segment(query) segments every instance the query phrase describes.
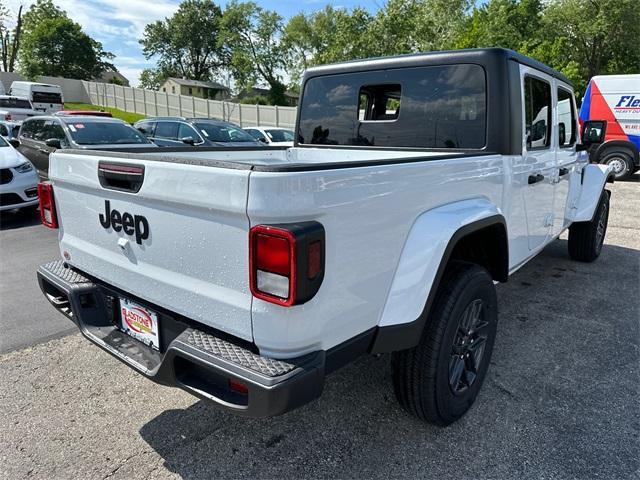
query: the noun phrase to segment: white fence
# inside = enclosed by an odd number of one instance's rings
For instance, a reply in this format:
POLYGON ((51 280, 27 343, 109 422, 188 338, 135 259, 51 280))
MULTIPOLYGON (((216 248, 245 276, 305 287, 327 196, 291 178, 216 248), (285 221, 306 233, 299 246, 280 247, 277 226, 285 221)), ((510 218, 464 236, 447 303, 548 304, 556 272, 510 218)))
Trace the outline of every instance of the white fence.
POLYGON ((102 83, 82 81, 91 103, 99 106, 112 107, 128 112, 141 114, 147 116, 176 116, 213 118, 232 122, 242 126, 273 126, 293 128, 295 124, 296 112, 296 107, 287 107, 256 105, 249 105, 223 101, 209 100, 195 97, 102 83))

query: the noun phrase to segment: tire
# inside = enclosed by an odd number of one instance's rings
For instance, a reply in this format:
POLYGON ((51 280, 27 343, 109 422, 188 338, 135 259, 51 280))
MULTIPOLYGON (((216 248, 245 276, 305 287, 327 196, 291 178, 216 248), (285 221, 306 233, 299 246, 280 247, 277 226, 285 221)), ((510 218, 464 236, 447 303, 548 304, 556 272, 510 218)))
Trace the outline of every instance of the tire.
POLYGON ((415 348, 393 353, 392 366, 394 390, 399 403, 406 411, 427 422, 442 426, 450 424, 464 415, 472 405, 481 387, 488 368, 495 339, 497 323, 497 299, 492 277, 484 268, 471 263, 451 262, 442 279, 431 310, 428 314, 421 339, 415 348), (470 325, 474 325, 472 334, 468 335, 470 325))
POLYGON ((600 160, 600 164, 610 165, 613 167, 615 180, 623 180, 629 178, 633 173, 635 167, 632 156, 627 152, 619 150, 615 151, 611 150, 609 151, 605 151, 600 160))
POLYGON ((587 222, 580 222, 572 224, 569 229, 568 248, 570 257, 574 260, 584 262, 591 262, 598 258, 601 252, 605 237, 608 223, 609 211, 609 192, 604 190, 600 198, 596 211, 592 220, 587 222))

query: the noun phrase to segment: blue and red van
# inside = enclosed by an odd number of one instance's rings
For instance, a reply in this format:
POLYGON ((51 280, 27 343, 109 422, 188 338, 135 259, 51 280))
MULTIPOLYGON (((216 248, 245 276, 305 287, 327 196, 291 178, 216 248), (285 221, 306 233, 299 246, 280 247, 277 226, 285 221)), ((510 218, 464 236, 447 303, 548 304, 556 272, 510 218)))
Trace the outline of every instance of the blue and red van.
POLYGON ((640 168, 640 74, 610 75, 594 76, 590 81, 586 90, 580 111, 579 119, 581 127, 588 121, 603 121, 602 125, 605 130, 604 141, 595 148, 590 151, 590 157, 593 162, 608 164, 613 167, 616 179, 622 179, 628 177, 640 168))

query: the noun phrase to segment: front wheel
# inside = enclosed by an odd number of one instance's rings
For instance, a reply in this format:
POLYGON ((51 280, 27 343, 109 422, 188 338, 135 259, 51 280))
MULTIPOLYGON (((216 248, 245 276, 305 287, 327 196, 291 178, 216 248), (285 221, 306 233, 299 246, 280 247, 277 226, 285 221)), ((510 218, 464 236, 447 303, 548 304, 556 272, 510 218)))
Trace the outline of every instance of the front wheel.
POLYGON ((451 262, 440 285, 431 310, 427 315, 425 327, 419 344, 414 348, 394 353, 392 359, 394 391, 402 407, 410 413, 427 422, 439 425, 448 425, 463 416, 472 405, 480 389, 489 365, 495 339, 497 324, 497 299, 492 278, 486 270, 478 265, 461 262, 451 262))
POLYGON ((587 222, 580 222, 572 224, 569 229, 568 248, 570 257, 575 260, 585 262, 591 262, 598 258, 601 252, 607 230, 610 204, 608 191, 604 190, 601 195, 595 214, 592 220, 587 222))

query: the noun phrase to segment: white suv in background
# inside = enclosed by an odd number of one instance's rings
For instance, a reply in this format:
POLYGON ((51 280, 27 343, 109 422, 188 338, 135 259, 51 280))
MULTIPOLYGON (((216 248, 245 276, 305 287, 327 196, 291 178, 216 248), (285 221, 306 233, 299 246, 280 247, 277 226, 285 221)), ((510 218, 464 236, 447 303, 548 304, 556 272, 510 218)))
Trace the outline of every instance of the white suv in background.
POLYGON ((0 211, 27 208, 37 209, 38 199, 37 186, 39 179, 35 169, 31 163, 20 153, 4 138, 0 136, 0 211))
POLYGON ((294 133, 292 130, 275 127, 247 127, 243 129, 246 131, 257 140, 271 146, 293 146, 294 138, 294 133))

